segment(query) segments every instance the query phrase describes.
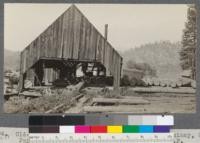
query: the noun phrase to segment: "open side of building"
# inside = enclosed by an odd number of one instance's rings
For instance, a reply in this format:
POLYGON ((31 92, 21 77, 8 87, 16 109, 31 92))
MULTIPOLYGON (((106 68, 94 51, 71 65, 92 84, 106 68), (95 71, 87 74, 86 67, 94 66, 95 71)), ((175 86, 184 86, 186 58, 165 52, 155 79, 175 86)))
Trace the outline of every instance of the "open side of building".
POLYGON ((42 33, 21 52, 20 63, 20 81, 19 88, 21 91, 24 87, 24 83, 25 79, 31 80, 34 85, 44 85, 59 79, 71 78, 76 76, 76 72, 78 68, 81 68, 84 75, 91 73, 87 70, 90 68, 90 72, 96 70, 96 75, 111 76, 114 78, 114 88, 117 89, 120 85, 120 81, 122 62, 122 58, 120 55, 102 35, 98 31, 79 10, 75 5, 73 5, 69 8, 59 17, 42 33))

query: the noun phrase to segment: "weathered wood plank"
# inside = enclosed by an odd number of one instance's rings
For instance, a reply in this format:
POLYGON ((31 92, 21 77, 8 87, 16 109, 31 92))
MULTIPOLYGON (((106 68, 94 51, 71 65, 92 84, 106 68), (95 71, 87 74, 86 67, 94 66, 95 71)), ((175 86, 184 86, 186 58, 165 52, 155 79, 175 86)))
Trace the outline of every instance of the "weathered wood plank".
POLYGON ((134 87, 136 88, 131 88, 131 90, 135 91, 133 92, 144 93, 173 93, 188 94, 194 94, 196 93, 195 89, 188 87, 189 88, 185 87, 181 88, 182 87, 178 88, 164 87, 152 87, 148 88, 140 87, 134 87))
POLYGON ((34 92, 25 91, 21 93, 18 94, 21 96, 34 97, 41 97, 42 95, 42 94, 34 92))
POLYGON ((135 113, 144 112, 144 108, 140 107, 142 108, 137 107, 139 108, 134 108, 134 105, 132 109, 130 106, 131 105, 125 105, 123 106, 84 106, 83 109, 84 112, 99 113, 106 113, 111 112, 118 113, 116 112, 123 113, 135 113))
POLYGON ((110 98, 93 98, 92 102, 95 103, 103 103, 118 104, 126 104, 126 105, 130 104, 128 105, 135 104, 133 105, 138 104, 149 104, 151 103, 147 100, 140 98, 141 99, 137 98, 139 99, 128 98, 124 99, 110 98))

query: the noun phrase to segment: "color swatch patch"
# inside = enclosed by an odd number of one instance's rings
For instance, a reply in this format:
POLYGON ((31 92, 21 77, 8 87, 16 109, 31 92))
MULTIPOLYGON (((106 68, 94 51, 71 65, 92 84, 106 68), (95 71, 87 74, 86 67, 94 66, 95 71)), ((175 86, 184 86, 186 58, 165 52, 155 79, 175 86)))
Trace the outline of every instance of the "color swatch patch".
POLYGON ((90 133, 90 126, 75 126, 75 133, 90 133))
POLYGON ((130 125, 127 125, 123 126, 123 133, 139 133, 139 126, 130 125))
POLYGON ((123 129, 122 131, 123 127, 121 126, 107 126, 107 133, 122 133, 123 129))
POLYGON ((104 125, 98 126, 89 126, 80 125, 76 126, 30 126, 29 128, 29 132, 32 133, 169 133, 170 131, 170 127, 172 126, 152 126, 146 125, 138 126, 134 125, 112 126, 102 126, 104 125))
POLYGON ((92 134, 93 133, 107 133, 107 126, 91 126, 90 130, 92 134))
POLYGON ((135 117, 135 115, 133 116, 128 116, 128 124, 131 125, 151 125, 166 126, 164 125, 173 126, 174 124, 174 117, 170 115, 164 115, 166 116, 158 115, 145 115, 141 116, 137 115, 135 117))

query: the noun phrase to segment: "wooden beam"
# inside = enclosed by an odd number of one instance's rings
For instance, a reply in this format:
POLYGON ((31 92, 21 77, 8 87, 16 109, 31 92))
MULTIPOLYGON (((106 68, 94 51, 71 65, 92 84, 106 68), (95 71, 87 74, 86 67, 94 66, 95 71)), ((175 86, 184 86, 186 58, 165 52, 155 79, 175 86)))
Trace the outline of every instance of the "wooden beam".
POLYGON ((85 112, 92 113, 106 113, 110 112, 121 113, 142 113, 140 112, 144 113, 145 111, 145 109, 141 107, 137 107, 136 109, 134 105, 132 108, 129 104, 129 106, 125 105, 123 106, 87 106, 83 107, 83 111, 85 112))
POLYGON ((108 103, 113 104, 124 104, 128 105, 135 104, 142 104, 140 105, 145 104, 149 104, 151 103, 147 100, 140 98, 141 99, 137 98, 139 99, 131 98, 121 99, 113 98, 115 99, 111 98, 93 98, 92 102, 95 103, 106 103, 110 104, 108 103))
POLYGON ((135 92, 142 93, 170 93, 185 94, 194 94, 196 93, 195 89, 188 87, 170 88, 172 87, 152 87, 148 88, 140 87, 134 87, 136 88, 131 88, 129 89, 135 92))
POLYGON ((29 91, 24 91, 18 94, 21 96, 32 97, 41 97, 42 95, 42 94, 38 92, 34 92, 33 90, 33 92, 29 91))

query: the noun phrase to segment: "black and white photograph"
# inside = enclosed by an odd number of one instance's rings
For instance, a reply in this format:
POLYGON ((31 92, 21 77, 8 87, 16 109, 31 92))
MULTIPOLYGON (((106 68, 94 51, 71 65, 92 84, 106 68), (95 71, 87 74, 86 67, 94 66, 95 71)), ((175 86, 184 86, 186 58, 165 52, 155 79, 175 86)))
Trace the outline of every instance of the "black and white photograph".
POLYGON ((197 11, 195 5, 189 4, 78 4, 58 4, 8 3, 4 5, 4 113, 144 113, 196 113, 196 58, 197 36, 197 11))

